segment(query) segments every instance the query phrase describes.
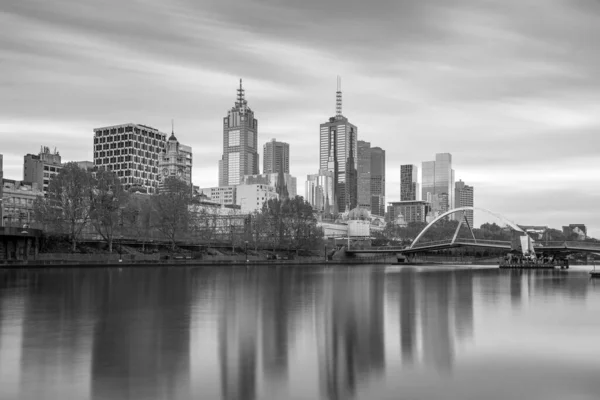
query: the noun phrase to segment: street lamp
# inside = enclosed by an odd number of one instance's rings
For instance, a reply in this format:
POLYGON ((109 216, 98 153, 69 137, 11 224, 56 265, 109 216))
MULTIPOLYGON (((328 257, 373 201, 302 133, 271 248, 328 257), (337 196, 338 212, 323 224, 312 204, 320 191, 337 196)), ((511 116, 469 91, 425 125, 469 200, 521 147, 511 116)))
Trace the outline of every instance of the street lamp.
POLYGON ((248 242, 246 239, 245 244, 245 251, 246 263, 248 263, 249 262, 248 257, 248 242))

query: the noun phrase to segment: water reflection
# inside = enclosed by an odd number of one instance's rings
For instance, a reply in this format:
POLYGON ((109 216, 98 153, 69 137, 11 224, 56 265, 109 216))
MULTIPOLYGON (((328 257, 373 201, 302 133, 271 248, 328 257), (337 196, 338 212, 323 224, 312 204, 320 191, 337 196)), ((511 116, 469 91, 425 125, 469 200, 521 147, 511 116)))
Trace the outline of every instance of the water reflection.
MULTIPOLYGON (((461 383, 466 370, 478 365, 479 355, 501 352, 502 362, 485 356, 485 368, 502 368, 539 344, 539 329, 556 336, 572 334, 560 318, 576 325, 585 323, 590 337, 600 335, 600 325, 588 316, 599 310, 600 291, 583 274, 561 271, 518 271, 360 267, 339 267, 294 269, 274 268, 180 268, 0 271, 0 399, 74 398, 89 399, 174 399, 205 398, 240 399, 311 398, 336 399, 396 397, 402 392, 413 397, 426 387, 431 397, 468 398, 467 393, 442 383, 442 378, 461 383), (519 352, 504 339, 519 334, 519 352), (586 301, 592 292, 594 302, 586 301)), ((587 360, 574 345, 555 354, 569 360, 587 360)), ((524 395, 536 399, 534 384, 524 395)), ((597 389, 597 385, 587 382, 583 390, 597 389)), ((469 387, 478 388, 478 382, 463 383, 469 387)))

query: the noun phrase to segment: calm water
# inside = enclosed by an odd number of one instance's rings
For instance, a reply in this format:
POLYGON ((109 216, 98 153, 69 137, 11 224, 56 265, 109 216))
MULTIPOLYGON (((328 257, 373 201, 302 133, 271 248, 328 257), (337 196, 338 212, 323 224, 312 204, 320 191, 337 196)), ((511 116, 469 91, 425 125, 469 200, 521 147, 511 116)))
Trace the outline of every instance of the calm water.
POLYGON ((0 271, 0 399, 476 399, 600 399, 600 281, 590 281, 585 270, 524 272, 487 269, 380 267, 353 267, 317 268, 180 268, 0 271))

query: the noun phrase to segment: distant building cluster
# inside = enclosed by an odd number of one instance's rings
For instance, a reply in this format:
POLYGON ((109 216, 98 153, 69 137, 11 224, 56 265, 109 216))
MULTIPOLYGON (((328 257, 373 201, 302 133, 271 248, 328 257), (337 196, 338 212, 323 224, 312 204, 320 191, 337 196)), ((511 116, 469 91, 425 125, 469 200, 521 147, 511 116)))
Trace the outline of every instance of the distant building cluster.
MULTIPOLYGON (((433 161, 423 161, 421 165, 421 179, 419 179, 419 169, 417 165, 405 164, 400 166, 400 202, 389 202, 387 217, 389 222, 403 225, 413 222, 429 222, 449 211, 456 208, 474 206, 474 190, 473 186, 466 185, 462 180, 455 182, 455 173, 452 163, 452 155, 448 153, 437 153, 433 161)), ((448 219, 466 219, 472 228, 474 221, 473 210, 467 210, 462 213, 456 213, 448 215, 448 219)))
MULTIPOLYGON (((102 169, 113 171, 128 191, 152 195, 164 190, 165 179, 175 178, 185 182, 199 202, 220 207, 234 208, 244 213, 260 211, 267 200, 298 196, 297 178, 291 175, 290 145, 274 138, 263 144, 262 174, 259 169, 259 127, 258 120, 249 105, 240 79, 236 100, 222 120, 222 154, 218 162, 218 176, 215 186, 202 188, 193 185, 193 152, 191 147, 178 141, 173 125, 170 135, 146 125, 130 123, 111 125, 93 129, 93 160, 76 162, 79 167, 91 171, 102 169)), ((475 206, 475 188, 460 180, 456 181, 452 154, 438 152, 433 160, 423 161, 420 167, 414 164, 400 164, 400 201, 386 202, 386 151, 366 140, 359 140, 358 129, 342 112, 341 81, 338 77, 335 114, 319 125, 319 159, 313 174, 307 175, 304 189, 305 199, 322 218, 343 219, 351 215, 367 215, 354 210, 365 210, 371 220, 401 225, 417 222, 429 222, 454 209, 475 206)), ((42 146, 38 154, 25 154, 23 165, 23 180, 4 179, 0 153, 0 208, 2 224, 13 222, 26 224, 32 220, 34 198, 46 195, 52 178, 60 172, 64 164, 58 151, 42 146)), ((573 224, 563 227, 564 234, 587 238, 586 225, 573 224)), ((449 213, 447 219, 459 219, 473 227, 475 223, 473 209, 459 213, 449 213)))

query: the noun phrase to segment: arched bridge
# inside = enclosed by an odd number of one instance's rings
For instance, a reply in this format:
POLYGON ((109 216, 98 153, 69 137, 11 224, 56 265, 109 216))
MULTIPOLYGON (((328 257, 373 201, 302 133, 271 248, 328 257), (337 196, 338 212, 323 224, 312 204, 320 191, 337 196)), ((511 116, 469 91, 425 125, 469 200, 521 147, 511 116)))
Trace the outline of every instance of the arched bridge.
MULTIPOLYGON (((466 206, 450 210, 440 215, 428 224, 408 247, 394 247, 388 246, 378 247, 374 247, 367 249, 347 249, 346 252, 351 254, 376 253, 394 253, 407 254, 439 250, 460 247, 474 247, 494 249, 503 249, 510 251, 512 247, 510 241, 500 241, 480 239, 476 238, 466 216, 466 211, 473 211, 477 210, 482 211, 497 218, 505 223, 523 236, 528 234, 515 223, 511 221, 499 214, 483 208, 466 206), (460 221, 456 229, 452 238, 442 240, 422 242, 421 239, 430 228, 437 222, 452 214, 461 213, 460 221), (471 238, 458 238, 458 234, 463 223, 465 223, 471 235, 471 238)), ((581 252, 600 253, 600 244, 580 241, 561 241, 559 242, 533 242, 533 246, 536 251, 551 252, 581 252)))

